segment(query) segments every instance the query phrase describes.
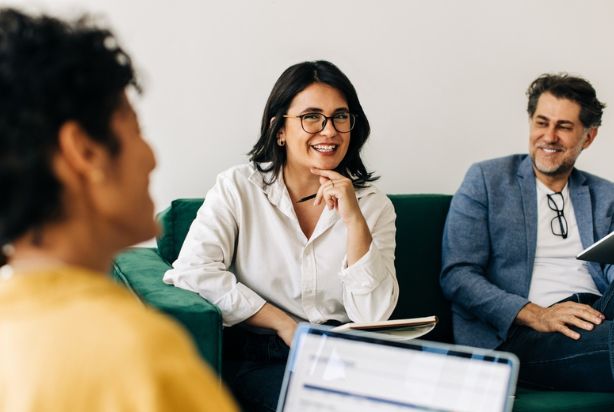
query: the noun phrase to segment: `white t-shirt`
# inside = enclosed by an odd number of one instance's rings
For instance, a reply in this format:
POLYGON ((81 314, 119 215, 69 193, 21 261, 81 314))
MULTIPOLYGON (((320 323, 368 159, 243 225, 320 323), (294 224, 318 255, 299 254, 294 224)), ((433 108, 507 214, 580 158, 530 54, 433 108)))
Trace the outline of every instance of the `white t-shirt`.
POLYGON ((231 326, 245 320, 253 315, 268 301, 298 319, 318 323, 330 320, 363 322, 388 319, 395 307, 398 297, 398 286, 394 264, 396 214, 389 198, 373 186, 355 190, 359 206, 365 218, 373 239, 368 252, 348 268, 346 255, 347 233, 345 225, 334 210, 324 209, 311 238, 307 239, 301 229, 281 174, 272 185, 264 185, 263 176, 251 164, 234 167, 218 175, 215 186, 207 193, 205 201, 191 226, 177 260, 173 264, 173 268, 165 273, 164 282, 196 292, 221 309, 224 325, 231 326))
POLYGON ((558 213, 549 207, 547 195, 555 193, 536 178, 538 219, 537 241, 534 265, 529 294, 530 301, 544 307, 549 306, 575 293, 590 293, 601 296, 586 266, 586 262, 578 260, 574 257, 583 249, 572 203, 567 184, 562 191, 564 204, 561 204, 559 195, 557 201, 558 207, 563 207, 563 212, 567 225, 568 235, 566 239, 553 233, 551 225, 555 225, 556 233, 560 233, 559 223, 556 217, 558 213))

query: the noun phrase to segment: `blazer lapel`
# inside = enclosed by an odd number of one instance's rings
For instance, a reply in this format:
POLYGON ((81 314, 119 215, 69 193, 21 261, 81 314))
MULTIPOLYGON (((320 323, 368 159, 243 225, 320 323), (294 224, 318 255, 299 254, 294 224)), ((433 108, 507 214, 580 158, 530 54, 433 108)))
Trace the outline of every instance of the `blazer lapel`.
MULTIPOLYGON (((583 248, 586 248, 595 242, 594 231, 594 222, 593 209, 588 184, 587 186, 585 176, 575 168, 570 176, 568 184, 571 200, 573 204, 574 212, 581 241, 583 248)), ((607 284, 604 280, 602 270, 599 264, 595 262, 588 262, 587 267, 598 289, 603 292, 607 288, 607 284)))
POLYGON ((590 195, 588 186, 585 183, 585 177, 580 173, 575 168, 569 179, 569 190, 580 235, 582 246, 585 248, 594 243, 593 226, 593 218, 590 195))
POLYGON ((532 275, 535 255, 537 235, 537 211, 536 188, 535 176, 533 171, 532 162, 528 155, 520 164, 518 170, 517 175, 522 201, 525 224, 525 231, 527 250, 527 255, 526 276, 522 278, 526 281, 523 287, 526 297, 528 296, 532 275))

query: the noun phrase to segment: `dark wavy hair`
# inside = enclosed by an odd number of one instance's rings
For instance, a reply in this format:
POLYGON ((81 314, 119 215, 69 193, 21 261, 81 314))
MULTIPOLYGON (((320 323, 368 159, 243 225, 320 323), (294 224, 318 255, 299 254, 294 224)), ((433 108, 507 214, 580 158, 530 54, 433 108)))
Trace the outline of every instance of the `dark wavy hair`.
POLYGON ((353 180, 354 187, 363 187, 366 183, 377 179, 372 172, 368 172, 360 157, 360 151, 368 137, 370 133, 370 125, 359 101, 355 88, 345 74, 333 64, 327 61, 318 61, 298 63, 285 70, 276 82, 267 101, 262 118, 260 137, 249 153, 250 160, 260 172, 274 172, 267 184, 273 183, 287 160, 285 147, 280 147, 276 143, 278 133, 285 123, 285 115, 294 97, 313 83, 321 83, 326 84, 340 91, 347 101, 350 113, 356 114, 356 122, 351 134, 348 152, 335 171, 353 180), (271 162, 269 166, 263 167, 261 163, 271 162))
MULTIPOLYGON (((61 200, 62 187, 52 169, 52 159, 58 148, 58 132, 62 125, 69 120, 78 122, 93 139, 106 147, 114 156, 120 151, 119 142, 110 130, 111 115, 119 106, 121 96, 127 86, 134 85, 139 90, 129 56, 120 48, 109 30, 96 27, 92 21, 85 16, 74 22, 65 22, 49 16, 30 16, 14 9, 0 7, 0 191, 2 198, 0 205, 0 246, 8 243, 32 229, 40 228, 44 223, 60 219, 63 215, 61 200)), ((6 261, 6 257, 0 256, 0 265, 6 261)))
POLYGON ((531 118, 535 112, 539 98, 542 94, 547 92, 560 99, 567 99, 575 102, 580 105, 580 120, 585 128, 600 126, 603 112, 606 105, 597 99, 596 92, 590 83, 581 77, 571 76, 566 73, 558 74, 543 74, 531 83, 526 93, 528 97, 528 102, 527 111, 531 118))

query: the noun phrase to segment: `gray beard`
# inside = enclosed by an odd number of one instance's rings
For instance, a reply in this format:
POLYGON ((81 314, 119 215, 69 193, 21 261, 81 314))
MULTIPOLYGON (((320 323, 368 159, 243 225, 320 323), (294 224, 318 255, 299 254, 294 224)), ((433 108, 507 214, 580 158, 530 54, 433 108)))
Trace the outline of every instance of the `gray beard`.
POLYGON ((561 163, 556 169, 552 170, 545 170, 538 166, 533 156, 531 156, 533 167, 541 173, 547 176, 551 177, 555 177, 564 176, 571 172, 575 164, 575 160, 561 163))

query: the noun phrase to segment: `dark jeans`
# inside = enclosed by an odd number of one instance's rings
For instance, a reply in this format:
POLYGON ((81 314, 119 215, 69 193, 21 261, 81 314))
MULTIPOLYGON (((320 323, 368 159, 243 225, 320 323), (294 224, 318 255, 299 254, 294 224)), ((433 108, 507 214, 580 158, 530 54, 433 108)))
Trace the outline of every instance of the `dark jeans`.
POLYGON ((540 389, 612 392, 614 387, 614 284, 611 284, 605 294, 601 297, 586 293, 575 294, 564 300, 588 304, 605 315, 606 320, 589 331, 573 327, 582 337, 576 341, 558 333, 541 333, 527 327, 515 325, 511 328, 506 341, 498 349, 516 354, 520 360, 519 385, 540 389))
POLYGON ((235 397, 244 412, 275 411, 280 393, 289 349, 285 344, 273 331, 248 329, 241 326, 235 326, 230 328, 225 328, 223 338, 223 378, 235 397))

